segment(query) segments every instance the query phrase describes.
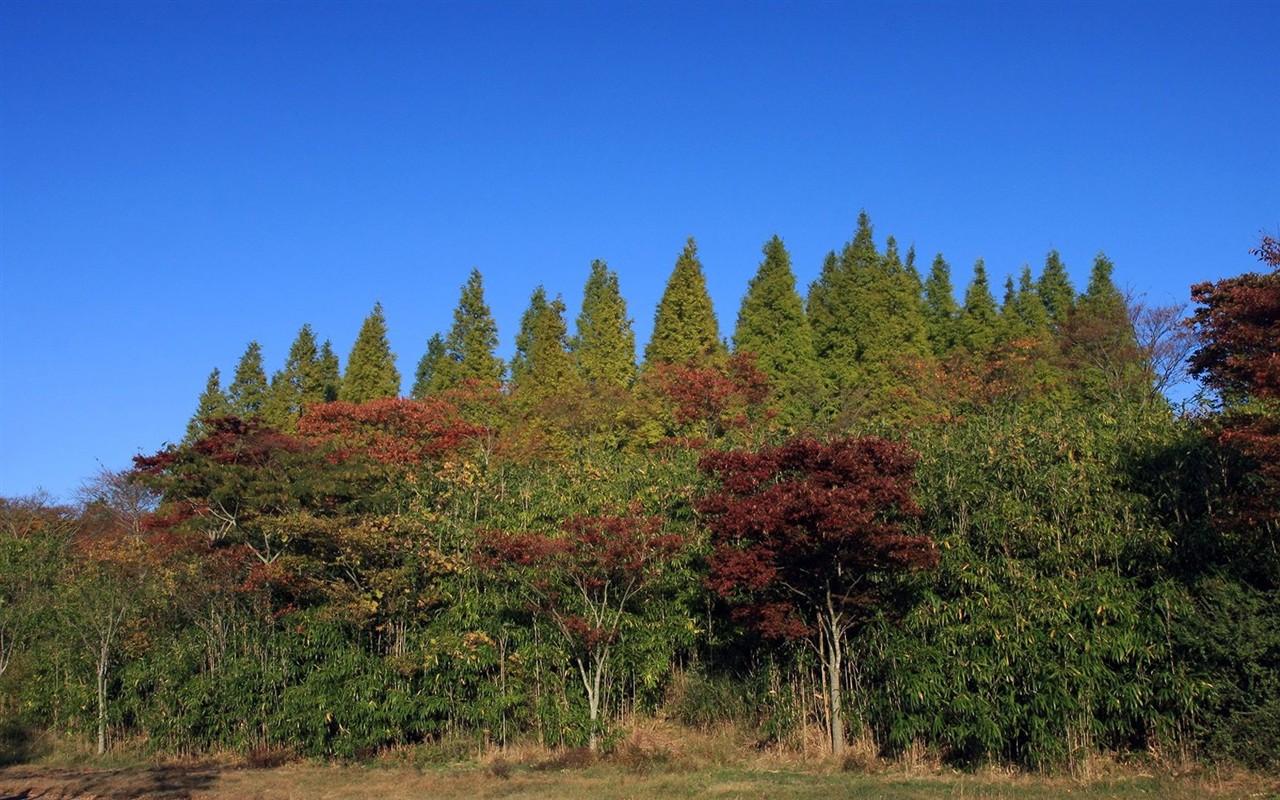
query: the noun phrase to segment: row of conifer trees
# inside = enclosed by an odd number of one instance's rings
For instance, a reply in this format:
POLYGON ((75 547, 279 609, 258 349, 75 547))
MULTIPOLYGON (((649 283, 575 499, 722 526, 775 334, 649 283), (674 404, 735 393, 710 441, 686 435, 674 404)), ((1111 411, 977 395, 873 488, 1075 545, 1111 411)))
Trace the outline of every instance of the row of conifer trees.
MULTIPOLYGON (((855 404, 883 404, 901 378, 902 365, 944 362, 958 354, 982 360, 1010 344, 1043 341, 1071 327, 1110 337, 1118 348, 1131 333, 1126 301, 1112 281, 1113 264, 1101 253, 1094 261, 1085 291, 1078 298, 1058 252, 1051 250, 1038 277, 1025 264, 1016 280, 1007 278, 1002 302, 996 302, 983 261, 978 259, 961 304, 956 301, 949 265, 939 253, 923 280, 911 249, 903 260, 892 236, 883 252, 877 249, 869 216, 863 212, 852 240, 826 257, 820 275, 802 299, 784 242, 775 235, 764 244, 762 261, 742 301, 732 339, 732 352, 751 352, 770 381, 783 419, 795 427, 820 427, 855 404)), ((574 333, 568 331, 565 303, 537 286, 521 319, 510 364, 497 357, 498 327, 485 301, 481 272, 473 270, 463 288, 449 333, 432 335, 416 370, 410 396, 416 399, 462 385, 466 380, 499 383, 542 396, 573 393, 575 385, 626 388, 646 365, 707 361, 727 354, 692 237, 678 258, 655 314, 652 336, 637 367, 635 335, 616 273, 600 260, 592 263, 574 333)), ((267 379, 260 344, 251 341, 224 391, 217 368, 210 375, 188 429, 188 438, 199 432, 200 420, 225 414, 262 419, 281 429, 292 430, 305 405, 340 400, 357 403, 401 395, 402 379, 389 343, 382 305, 377 303, 362 325, 343 371, 328 339, 321 344, 308 323, 298 332, 282 368, 267 379)))

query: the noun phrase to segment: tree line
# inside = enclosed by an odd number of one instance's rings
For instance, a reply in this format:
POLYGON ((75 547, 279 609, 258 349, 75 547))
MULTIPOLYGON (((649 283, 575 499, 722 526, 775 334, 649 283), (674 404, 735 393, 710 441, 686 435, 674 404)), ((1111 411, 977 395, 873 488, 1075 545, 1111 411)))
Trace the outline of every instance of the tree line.
POLYGON ((881 251, 866 214, 802 299, 782 240, 771 238, 743 299, 730 347, 721 339, 692 239, 678 257, 641 362, 615 272, 594 262, 572 335, 563 302, 535 289, 506 365, 494 355, 497 333, 477 271, 466 282, 449 331, 431 338, 405 398, 379 306, 365 322, 344 367, 306 325, 270 380, 252 343, 225 391, 215 370, 183 441, 91 481, 78 507, 14 497, 0 505, 0 694, 6 742, 16 748, 40 730, 93 738, 101 752, 125 736, 171 753, 282 748, 304 755, 352 757, 407 744, 502 746, 530 738, 552 747, 608 748, 631 718, 661 712, 692 726, 738 725, 765 746, 790 747, 816 724, 837 754, 856 735, 891 756, 922 746, 953 762, 1062 768, 1102 751, 1228 759, 1274 767, 1280 750, 1280 519, 1280 248, 1267 237, 1256 251, 1267 271, 1194 287, 1195 314, 1181 326, 1178 309, 1144 307, 1116 290, 1110 262, 1100 254, 1078 294, 1054 251, 1037 277, 1025 267, 997 303, 981 261, 959 304, 941 255, 923 277, 890 237, 881 251), (1184 363, 1203 381, 1206 403, 1180 413, 1161 394, 1184 363))

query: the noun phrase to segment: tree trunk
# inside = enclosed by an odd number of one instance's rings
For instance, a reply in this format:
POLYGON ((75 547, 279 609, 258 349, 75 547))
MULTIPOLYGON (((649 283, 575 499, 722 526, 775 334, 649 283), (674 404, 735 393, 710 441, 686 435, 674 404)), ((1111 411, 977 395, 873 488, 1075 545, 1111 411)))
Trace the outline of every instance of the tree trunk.
POLYGON ((843 717, 842 686, 842 669, 841 634, 839 618, 834 609, 830 596, 828 596, 828 609, 824 622, 827 628, 826 643, 826 661, 829 732, 832 754, 838 757, 842 756, 845 749, 845 730, 843 717))
POLYGON ((106 682, 110 644, 109 639, 104 638, 101 644, 97 666, 97 704, 98 708, 97 721, 97 755, 104 755, 106 751, 106 682))

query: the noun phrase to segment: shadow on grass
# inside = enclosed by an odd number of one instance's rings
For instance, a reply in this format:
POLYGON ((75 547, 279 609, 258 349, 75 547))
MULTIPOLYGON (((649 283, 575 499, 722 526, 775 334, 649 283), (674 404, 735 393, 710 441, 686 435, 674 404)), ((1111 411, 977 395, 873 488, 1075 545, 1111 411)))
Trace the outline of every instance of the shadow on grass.
POLYGON ((217 766, 159 767, 139 769, 44 768, 32 767, 7 767, 0 771, 0 800, 18 800, 22 798, 51 796, 60 797, 70 796, 107 797, 120 800, 143 798, 162 800, 185 800, 197 792, 208 790, 217 782, 220 770, 217 766))

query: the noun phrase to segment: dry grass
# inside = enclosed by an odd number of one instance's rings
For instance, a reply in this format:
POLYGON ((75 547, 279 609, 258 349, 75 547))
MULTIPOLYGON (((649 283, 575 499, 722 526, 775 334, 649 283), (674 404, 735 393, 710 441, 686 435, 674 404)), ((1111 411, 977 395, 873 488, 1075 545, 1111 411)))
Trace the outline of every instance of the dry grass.
POLYGON ((991 767, 965 774, 946 768, 934 753, 915 747, 894 763, 879 759, 869 735, 858 738, 841 761, 826 756, 820 730, 804 732, 791 747, 759 747, 751 734, 730 728, 711 731, 692 730, 659 719, 636 723, 604 757, 582 750, 552 750, 527 743, 477 754, 474 743, 444 742, 433 746, 396 748, 363 767, 279 761, 280 752, 262 752, 234 763, 213 760, 152 764, 84 760, 77 766, 62 761, 0 768, 0 798, 198 800, 408 800, 412 798, 551 798, 605 800, 629 798, 980 798, 1018 800, 1129 798, 1263 798, 1280 796, 1280 781, 1263 776, 1202 768, 1189 774, 1141 769, 1102 759, 1090 765, 1088 780, 1070 776, 1045 777, 991 767))

